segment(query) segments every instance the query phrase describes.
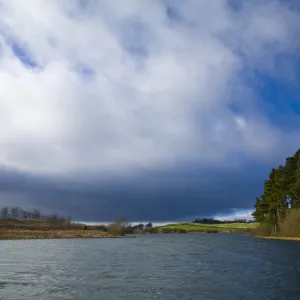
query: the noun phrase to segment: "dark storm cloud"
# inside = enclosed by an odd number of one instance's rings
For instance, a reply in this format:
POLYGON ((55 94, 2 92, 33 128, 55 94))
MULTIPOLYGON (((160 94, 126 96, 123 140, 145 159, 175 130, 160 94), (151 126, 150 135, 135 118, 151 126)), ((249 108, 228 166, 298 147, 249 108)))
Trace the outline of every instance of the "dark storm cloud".
POLYGON ((194 168, 184 168, 170 172, 156 173, 104 182, 95 178, 89 184, 67 181, 62 179, 39 178, 15 172, 0 172, 0 183, 2 194, 0 205, 24 205, 31 207, 36 207, 47 213, 59 213, 70 216, 75 220, 96 221, 110 221, 120 216, 126 216, 130 221, 149 220, 155 221, 176 220, 183 218, 189 219, 193 216, 210 216, 220 212, 229 212, 231 208, 247 209, 252 207, 255 197, 259 195, 262 189, 262 183, 268 172, 267 169, 260 169, 253 165, 247 166, 243 169, 204 170, 200 171, 194 168))

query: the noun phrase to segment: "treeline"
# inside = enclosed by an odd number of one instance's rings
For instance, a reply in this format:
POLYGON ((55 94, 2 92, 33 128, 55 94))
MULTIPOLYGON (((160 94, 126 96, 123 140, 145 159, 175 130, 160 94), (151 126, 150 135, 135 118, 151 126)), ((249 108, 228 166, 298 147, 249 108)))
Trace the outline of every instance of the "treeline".
POLYGON ((67 218, 56 214, 48 215, 43 215, 38 209, 28 210, 23 209, 19 207, 10 207, 12 208, 6 207, 1 208, 0 217, 2 219, 23 220, 44 220, 58 222, 71 222, 71 218, 69 217, 67 218))
POLYGON ((192 223, 209 224, 224 224, 241 223, 252 223, 255 221, 253 220, 242 219, 226 220, 219 220, 211 218, 196 218, 192 223))
POLYGON ((272 169, 267 180, 264 183, 264 190, 262 195, 256 198, 255 209, 253 216, 257 222, 260 222, 265 229, 266 233, 273 234, 300 235, 300 149, 291 157, 286 158, 285 164, 272 169))
POLYGON ((107 226, 107 231, 112 234, 116 235, 133 234, 147 232, 152 232, 154 228, 151 222, 144 224, 141 223, 137 225, 131 225, 131 224, 127 222, 125 218, 119 218, 113 223, 107 226))

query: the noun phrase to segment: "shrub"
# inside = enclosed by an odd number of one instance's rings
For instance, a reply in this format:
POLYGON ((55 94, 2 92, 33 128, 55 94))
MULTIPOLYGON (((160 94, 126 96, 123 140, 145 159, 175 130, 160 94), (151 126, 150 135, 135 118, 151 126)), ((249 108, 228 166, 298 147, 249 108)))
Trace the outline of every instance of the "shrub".
POLYGON ((273 231, 272 227, 274 227, 270 224, 264 223, 261 223, 257 228, 253 228, 252 231, 253 234, 259 236, 269 236, 271 235, 273 231))
POLYGON ((158 228, 154 227, 150 228, 145 228, 144 231, 146 233, 158 233, 159 232, 158 228))
POLYGON ((110 224, 107 229, 108 233, 109 233, 115 236, 119 236, 123 234, 124 233, 124 229, 120 224, 114 223, 112 224, 110 224))
POLYGON ((95 225, 95 230, 106 232, 107 232, 107 227, 104 225, 97 225, 96 227, 95 225))
POLYGON ((293 209, 289 211, 288 211, 280 227, 280 235, 287 236, 300 236, 300 209, 293 209))

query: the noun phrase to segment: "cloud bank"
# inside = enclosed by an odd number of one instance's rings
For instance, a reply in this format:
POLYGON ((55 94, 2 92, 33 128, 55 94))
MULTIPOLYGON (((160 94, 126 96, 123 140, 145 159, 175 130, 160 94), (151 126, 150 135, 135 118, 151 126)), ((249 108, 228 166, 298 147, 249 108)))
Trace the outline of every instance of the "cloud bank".
MULTIPOLYGON (((254 161, 263 164, 275 163, 296 149, 299 136, 299 126, 287 131, 270 116, 265 109, 266 100, 261 92, 273 82, 280 86, 298 88, 299 70, 299 8, 294 1, 229 1, 222 0, 202 1, 120 1, 74 1, 12 0, 0 2, 0 165, 4 174, 23 174, 31 178, 24 189, 18 190, 18 176, 11 176, 10 181, 2 184, 4 191, 14 200, 16 191, 30 203, 40 202, 42 206, 57 209, 57 203, 45 194, 55 193, 57 182, 61 182, 68 196, 59 191, 55 197, 64 199, 66 208, 73 203, 84 208, 84 198, 89 197, 90 205, 122 210, 121 203, 126 201, 126 186, 137 186, 132 182, 141 182, 141 191, 137 192, 132 188, 129 214, 134 218, 140 213, 150 218, 145 212, 139 211, 144 193, 151 195, 147 201, 153 202, 152 214, 165 200, 155 200, 164 198, 164 192, 172 189, 177 174, 192 166, 198 170, 191 174, 202 174, 208 170, 244 168, 245 162, 254 161), (70 182, 82 183, 82 188, 87 194, 103 186, 107 189, 118 190, 113 197, 103 196, 82 196, 70 182), (159 193, 152 193, 151 178, 159 175, 172 183, 160 186, 159 193), (47 181, 47 189, 37 188, 39 181, 37 177, 47 181)), ((196 208, 192 203, 209 208, 206 192, 197 190, 190 199, 191 207, 196 208)), ((216 201, 216 207, 223 203, 224 208, 244 207, 244 203, 238 201, 232 206, 225 197, 216 201)), ((187 185, 207 187, 201 175, 194 183, 193 179, 187 185)), ((158 219, 169 218, 165 214, 155 213, 158 219)), ((90 216, 86 207, 82 217, 90 216)), ((179 188, 181 197, 185 197, 184 189, 179 188)), ((179 216, 175 206, 172 217, 179 216)), ((295 99, 288 98, 286 102, 293 103, 295 99)), ((217 210, 210 207, 207 212, 217 210)))

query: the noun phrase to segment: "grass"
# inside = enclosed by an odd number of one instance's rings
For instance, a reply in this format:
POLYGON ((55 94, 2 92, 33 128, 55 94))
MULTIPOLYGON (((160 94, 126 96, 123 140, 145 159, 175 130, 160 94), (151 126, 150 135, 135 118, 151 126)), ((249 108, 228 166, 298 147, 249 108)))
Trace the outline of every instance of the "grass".
POLYGON ((300 241, 300 237, 296 237, 280 236, 260 236, 258 235, 255 237, 260 238, 266 239, 281 240, 297 241, 300 241))
POLYGON ((8 240, 31 239, 55 239, 78 238, 96 238, 113 237, 106 232, 96 231, 71 230, 18 230, 14 230, 8 229, 10 230, 0 230, 0 240, 8 240))
MULTIPOLYGON (((47 230, 54 229, 58 227, 58 223, 53 221, 43 220, 22 220, 4 219, 0 219, 0 230, 5 229, 22 229, 27 230, 25 229, 32 230, 40 229, 43 230, 47 230)), ((69 227, 69 228, 74 230, 83 228, 84 224, 76 224, 71 223, 69 227)))
POLYGON ((256 223, 242 223, 220 224, 210 224, 190 223, 181 223, 177 224, 171 224, 157 227, 158 229, 163 231, 166 230, 176 230, 180 231, 180 230, 188 232, 248 232, 257 227, 259 225, 256 223))
POLYGON ((39 239, 55 239, 78 238, 105 238, 120 237, 107 232, 103 230, 103 226, 90 226, 83 224, 78 223, 76 224, 72 223, 65 226, 52 221, 18 220, 10 220, 0 219, 0 240, 39 239))

